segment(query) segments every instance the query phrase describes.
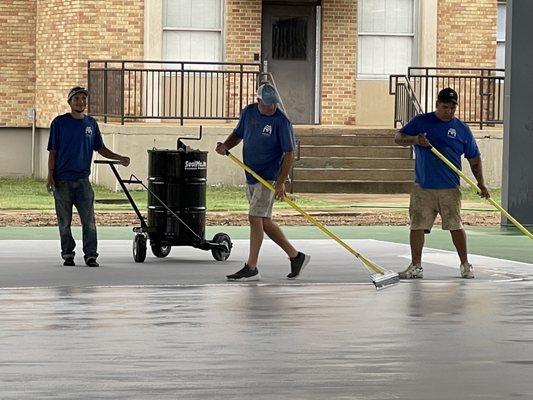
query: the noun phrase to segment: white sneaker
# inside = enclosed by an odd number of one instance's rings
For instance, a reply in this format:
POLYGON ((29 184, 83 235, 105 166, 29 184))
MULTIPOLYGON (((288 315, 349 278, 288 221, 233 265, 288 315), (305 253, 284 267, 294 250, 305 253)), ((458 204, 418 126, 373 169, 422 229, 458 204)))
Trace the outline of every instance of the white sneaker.
POLYGON ((474 274, 473 267, 470 263, 466 262, 467 263, 463 263, 460 265, 460 269, 461 277, 465 279, 472 279, 475 277, 474 274))
POLYGON ((423 270, 421 266, 422 265, 414 265, 411 263, 405 271, 399 272, 398 276, 399 275, 400 279, 422 279, 423 277, 423 270))

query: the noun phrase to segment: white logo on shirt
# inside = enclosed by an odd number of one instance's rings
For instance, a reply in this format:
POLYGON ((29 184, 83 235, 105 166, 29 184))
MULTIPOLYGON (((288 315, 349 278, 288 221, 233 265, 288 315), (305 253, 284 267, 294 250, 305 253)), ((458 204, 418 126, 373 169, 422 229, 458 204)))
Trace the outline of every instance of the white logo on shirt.
POLYGON ((448 137, 455 138, 456 138, 457 134, 456 130, 454 128, 450 128, 447 133, 448 137))
POLYGON ((93 133, 92 127, 91 126, 87 126, 85 129, 85 133, 87 136, 91 136, 93 133))
POLYGON ((265 125, 262 132, 263 135, 270 136, 272 132, 272 126, 270 125, 265 125))

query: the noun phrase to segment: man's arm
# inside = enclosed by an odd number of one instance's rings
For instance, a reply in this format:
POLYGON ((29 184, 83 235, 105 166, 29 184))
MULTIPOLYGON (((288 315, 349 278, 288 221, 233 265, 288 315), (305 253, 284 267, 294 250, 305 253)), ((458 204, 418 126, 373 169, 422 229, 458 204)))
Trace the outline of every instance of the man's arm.
POLYGON ((285 182, 287 179, 294 160, 294 151, 284 152, 284 155, 279 174, 274 186, 275 188, 275 199, 282 199, 286 195, 285 188, 285 182))
POLYGON ((477 181, 477 185, 481 191, 479 195, 484 198, 489 198, 490 194, 486 186, 485 186, 482 168, 482 161, 480 156, 476 157, 468 160, 472 172, 477 181))
POLYGON ((228 151, 237 145, 242 141, 242 139, 234 133, 232 132, 223 143, 217 141, 216 152, 222 155, 226 155, 227 150, 228 151))
POLYGON ((123 166, 128 166, 130 163, 130 158, 128 157, 122 156, 113 152, 110 150, 104 145, 99 149, 96 151, 102 156, 106 158, 120 161, 123 166))
POLYGON ((48 192, 53 192, 55 189, 54 171, 55 167, 56 155, 57 154, 55 150, 51 150, 49 151, 48 164, 48 165, 47 188, 48 192))
POLYGON ((429 147, 430 144, 426 137, 426 133, 417 134, 419 135, 413 136, 407 135, 399 131, 397 131, 395 135, 395 140, 394 138, 396 144, 402 146, 406 146, 419 145, 423 147, 429 147))

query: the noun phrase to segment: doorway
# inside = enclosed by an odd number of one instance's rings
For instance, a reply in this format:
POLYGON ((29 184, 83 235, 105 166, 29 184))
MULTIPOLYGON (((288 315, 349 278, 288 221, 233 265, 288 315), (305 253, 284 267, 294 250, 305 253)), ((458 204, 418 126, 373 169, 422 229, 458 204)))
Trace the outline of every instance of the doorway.
POLYGON ((268 72, 272 73, 285 108, 289 117, 294 124, 313 124, 317 122, 318 105, 316 89, 317 85, 317 6, 317 2, 293 3, 289 5, 282 5, 278 2, 263 3, 262 20, 262 59, 267 65, 268 72))

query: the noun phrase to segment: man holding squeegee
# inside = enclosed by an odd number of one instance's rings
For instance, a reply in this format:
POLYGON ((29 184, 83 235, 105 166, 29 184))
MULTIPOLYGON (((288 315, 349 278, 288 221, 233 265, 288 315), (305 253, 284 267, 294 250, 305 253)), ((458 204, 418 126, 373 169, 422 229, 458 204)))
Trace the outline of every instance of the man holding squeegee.
POLYGON ((421 262, 424 242, 424 234, 430 232, 438 213, 442 217, 442 230, 449 230, 460 260, 460 273, 462 278, 469 279, 475 278, 473 268, 468 261, 466 234, 462 224, 460 213, 461 205, 460 178, 456 173, 430 151, 432 145, 438 150, 459 169, 461 169, 461 157, 464 153, 480 190, 479 195, 488 199, 490 195, 484 182, 481 157, 477 144, 469 127, 454 116, 458 102, 458 96, 455 90, 446 87, 437 94, 436 111, 416 116, 395 134, 395 143, 401 146, 414 146, 415 156, 415 181, 410 197, 409 213, 410 217, 410 229, 411 263, 406 270, 399 273, 401 279, 423 278, 423 270, 421 262))
POLYGON ((227 280, 242 281, 255 281, 261 278, 257 267, 259 252, 263 241, 264 233, 279 246, 283 249, 290 259, 291 272, 287 276, 288 280, 297 278, 310 260, 310 256, 296 250, 287 239, 279 227, 272 219, 272 208, 275 199, 281 199, 286 195, 285 184, 294 159, 295 140, 291 123, 287 117, 279 108, 280 99, 275 87, 268 83, 264 83, 258 88, 257 97, 258 102, 249 105, 242 110, 238 124, 234 130, 223 143, 217 143, 216 151, 223 156, 231 149, 243 141, 243 153, 244 163, 253 169, 259 176, 268 181, 275 187, 275 193, 269 190, 248 173, 246 173, 246 194, 249 202, 250 246, 248 259, 243 268, 235 273, 227 276, 227 280))

